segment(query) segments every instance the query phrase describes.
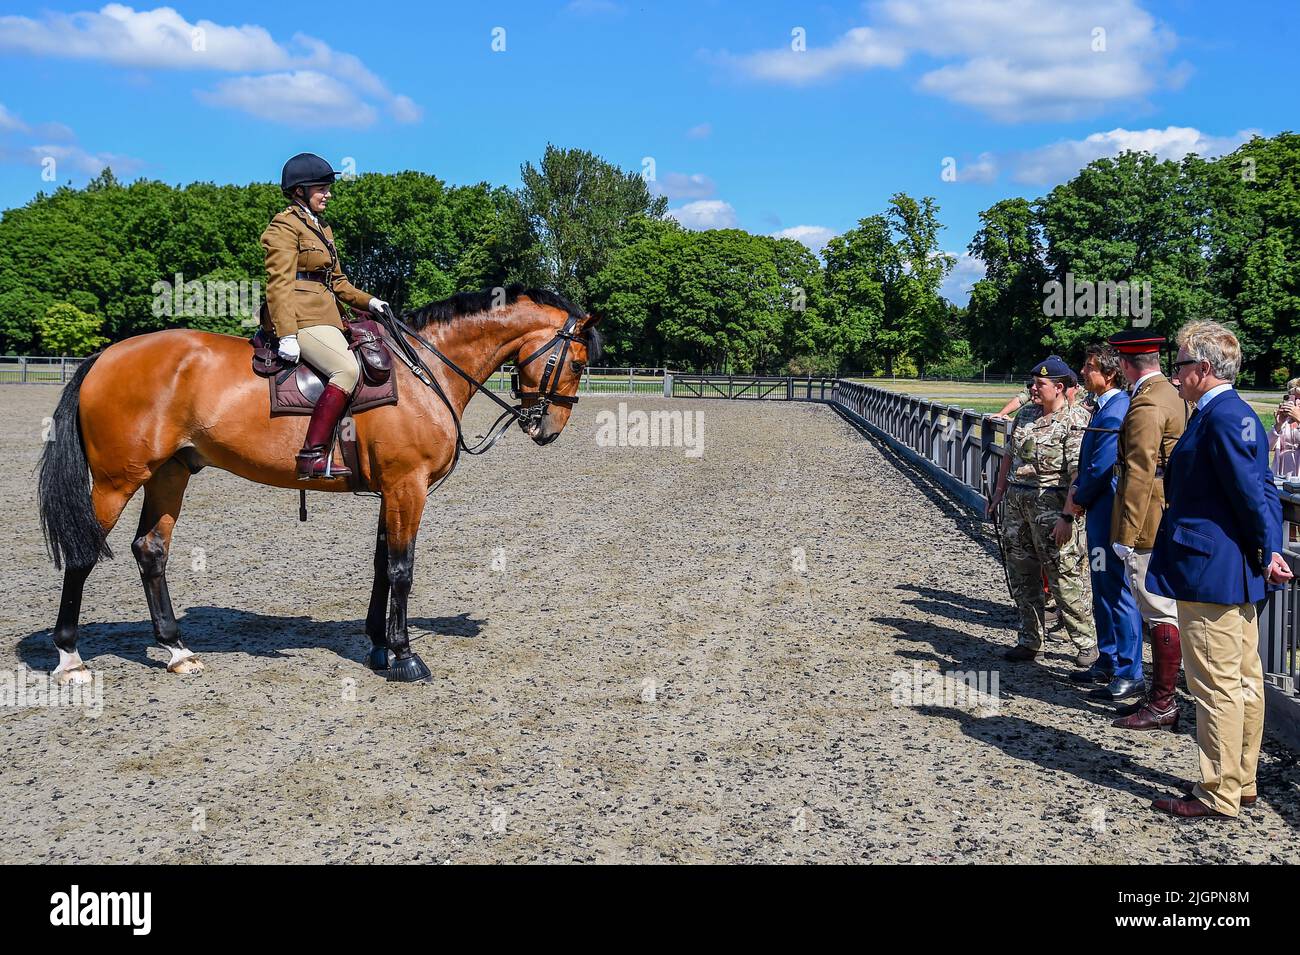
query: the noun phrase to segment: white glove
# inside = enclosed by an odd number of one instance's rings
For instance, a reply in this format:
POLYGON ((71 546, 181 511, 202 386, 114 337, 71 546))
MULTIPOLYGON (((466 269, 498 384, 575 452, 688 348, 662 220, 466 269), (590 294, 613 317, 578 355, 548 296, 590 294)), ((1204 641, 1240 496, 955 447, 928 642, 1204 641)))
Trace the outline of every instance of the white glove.
POLYGON ((369 302, 368 307, 368 311, 372 314, 381 314, 389 309, 388 303, 380 299, 372 297, 369 302))
POLYGON ((295 334, 279 338, 278 353, 281 358, 287 361, 294 362, 298 362, 300 358, 301 350, 295 334))
POLYGON ((1122 560, 1126 561, 1128 556, 1133 552, 1133 548, 1115 541, 1112 546, 1114 553, 1122 560))

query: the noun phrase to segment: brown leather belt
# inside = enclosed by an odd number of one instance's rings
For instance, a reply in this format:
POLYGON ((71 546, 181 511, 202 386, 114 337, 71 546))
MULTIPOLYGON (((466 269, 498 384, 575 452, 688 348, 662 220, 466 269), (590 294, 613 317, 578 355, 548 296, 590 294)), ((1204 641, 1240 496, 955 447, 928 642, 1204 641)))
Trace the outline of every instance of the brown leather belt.
POLYGON ((296 279, 304 281, 311 281, 330 286, 330 270, 322 269, 317 271, 300 271, 296 272, 296 279))

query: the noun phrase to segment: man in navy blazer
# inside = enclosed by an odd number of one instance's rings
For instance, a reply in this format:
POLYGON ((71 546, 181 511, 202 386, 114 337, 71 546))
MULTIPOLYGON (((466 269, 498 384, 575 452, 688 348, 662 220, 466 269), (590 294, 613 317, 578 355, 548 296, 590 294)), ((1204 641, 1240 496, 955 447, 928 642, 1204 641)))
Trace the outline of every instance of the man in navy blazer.
POLYGON ((1076 683, 1105 683, 1089 695, 1107 701, 1121 701, 1140 696, 1143 689, 1142 650, 1142 619, 1135 599, 1126 582, 1124 564, 1111 550, 1110 532, 1117 479, 1115 471, 1119 432, 1130 404, 1117 350, 1106 344, 1089 346, 1079 378, 1098 406, 1082 439, 1079 470, 1066 508, 1084 512, 1092 590, 1093 614, 1097 632, 1099 658, 1090 668, 1070 674, 1076 683))
POLYGON ((1154 800, 1152 808, 1187 818, 1230 818, 1256 799, 1256 770, 1263 729, 1264 691, 1256 606, 1271 585, 1281 584, 1293 576, 1283 556, 1280 501, 1269 465, 1268 437, 1257 415, 1232 387, 1242 359, 1238 340, 1229 330, 1214 322, 1193 322, 1178 332, 1179 353, 1174 369, 1180 393, 1196 410, 1169 460, 1165 475, 1166 506, 1146 578, 1149 589, 1177 600, 1184 667, 1189 691, 1195 700, 1202 781, 1184 786, 1185 798, 1154 800))

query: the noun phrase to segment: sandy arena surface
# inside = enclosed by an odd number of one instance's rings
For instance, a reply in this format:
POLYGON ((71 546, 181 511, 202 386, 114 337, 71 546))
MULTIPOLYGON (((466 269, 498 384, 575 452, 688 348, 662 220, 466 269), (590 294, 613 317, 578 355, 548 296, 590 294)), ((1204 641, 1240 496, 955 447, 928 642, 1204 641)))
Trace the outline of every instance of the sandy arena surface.
MULTIPOLYGON (((209 468, 191 482, 168 573, 184 637, 208 667, 194 678, 165 673, 129 548, 138 497, 110 539, 119 557, 91 575, 83 611, 82 657, 102 676, 102 708, 0 708, 0 862, 740 861, 909 862, 1300 862, 1300 771, 1295 756, 1266 741, 1259 802, 1233 823, 1177 823, 1146 808, 1196 771, 1193 709, 1185 696, 1181 732, 1134 736, 1110 729, 1108 711, 1067 682, 1067 644, 1057 641, 1039 664, 1008 664, 998 655, 1016 636, 1001 571, 987 530, 823 405, 585 397, 564 435, 540 449, 516 432, 484 458, 467 460, 425 513, 410 609, 417 649, 435 675, 431 686, 390 685, 367 670, 363 630, 377 502, 348 495, 309 494, 310 522, 296 523, 296 493, 259 487, 209 468), (596 412, 619 405, 700 414, 705 449, 598 447, 596 412), (996 673, 998 701, 897 698, 943 669, 996 673), (334 554, 323 566, 293 569, 294 554, 334 554)), ((1 555, 0 670, 49 670, 59 581, 39 541, 32 474, 56 386, 0 386, 0 496, 9 529, 1 555)), ((467 419, 470 434, 495 416, 476 403, 467 419)))

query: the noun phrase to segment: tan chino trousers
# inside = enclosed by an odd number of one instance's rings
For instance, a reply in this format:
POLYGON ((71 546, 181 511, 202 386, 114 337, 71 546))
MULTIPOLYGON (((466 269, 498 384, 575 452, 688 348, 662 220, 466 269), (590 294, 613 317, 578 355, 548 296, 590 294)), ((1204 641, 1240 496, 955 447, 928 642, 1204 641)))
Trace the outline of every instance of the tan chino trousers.
POLYGON ((1256 795, 1256 774, 1264 722, 1264 680, 1262 663, 1258 650, 1258 616, 1254 604, 1230 605, 1181 601, 1177 604, 1184 667, 1188 688, 1196 703, 1197 737, 1202 781, 1194 788, 1194 796, 1214 809, 1229 816, 1238 816, 1242 795, 1256 795))

